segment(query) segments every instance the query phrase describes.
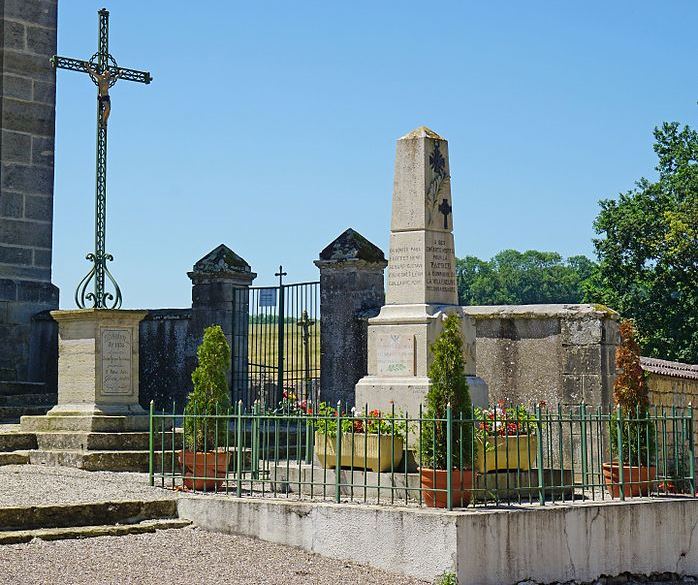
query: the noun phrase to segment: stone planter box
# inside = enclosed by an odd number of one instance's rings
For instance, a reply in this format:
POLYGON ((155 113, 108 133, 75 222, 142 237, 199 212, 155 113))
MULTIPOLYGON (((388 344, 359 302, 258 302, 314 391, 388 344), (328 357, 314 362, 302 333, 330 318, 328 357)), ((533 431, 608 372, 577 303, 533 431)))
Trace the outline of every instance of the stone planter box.
POLYGON ((536 466, 538 445, 536 435, 502 436, 491 435, 486 438, 490 443, 494 442, 494 449, 488 450, 485 457, 485 445, 480 438, 476 441, 477 463, 477 468, 480 473, 485 473, 490 471, 513 470, 518 469, 524 471, 536 466))
MULTIPOLYGON (((342 435, 340 467, 352 467, 356 469, 369 469, 375 472, 383 472, 399 466, 403 457, 403 439, 397 436, 393 438, 389 435, 382 435, 372 434, 355 433, 342 435)), ((336 447, 336 437, 329 437, 315 432, 315 453, 321 465, 326 468, 335 468, 337 460, 336 447)))

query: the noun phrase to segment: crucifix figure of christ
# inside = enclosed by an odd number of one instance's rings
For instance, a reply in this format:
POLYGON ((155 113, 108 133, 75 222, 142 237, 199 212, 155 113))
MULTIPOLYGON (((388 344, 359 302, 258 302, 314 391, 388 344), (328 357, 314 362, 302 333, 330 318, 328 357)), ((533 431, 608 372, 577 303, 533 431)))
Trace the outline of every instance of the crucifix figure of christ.
POLYGON ((444 198, 442 202, 438 207, 438 211, 443 214, 444 218, 444 223, 443 228, 448 230, 448 215, 452 213, 452 208, 447 199, 444 198))
POLYGON ((85 307, 117 309, 121 306, 122 298, 120 289, 107 267, 107 261, 113 260, 113 255, 106 253, 106 187, 107 165, 107 123, 111 109, 109 90, 119 80, 149 84, 152 80, 151 73, 120 67, 109 51, 109 12, 102 8, 99 13, 98 51, 87 61, 58 56, 52 57, 51 64, 56 69, 64 69, 87 73, 98 88, 96 165, 95 222, 95 250, 86 257, 93 265, 89 272, 79 283, 75 295, 75 302, 80 309, 85 307), (114 294, 105 290, 107 277, 114 288, 114 294), (93 290, 88 293, 88 287, 93 281, 93 290))

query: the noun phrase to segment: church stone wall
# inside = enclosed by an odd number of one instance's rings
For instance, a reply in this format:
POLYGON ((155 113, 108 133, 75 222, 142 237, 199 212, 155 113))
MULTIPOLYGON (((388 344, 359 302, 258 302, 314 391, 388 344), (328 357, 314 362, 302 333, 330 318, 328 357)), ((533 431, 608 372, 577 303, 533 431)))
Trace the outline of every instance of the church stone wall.
MULTIPOLYGON (((56 50, 57 4, 55 0, 3 0, 0 4, 0 150, 0 348, 0 379, 44 381, 45 369, 33 365, 31 339, 43 340, 42 324, 34 324, 40 330, 32 332, 32 319, 39 312, 58 307, 58 289, 51 284, 55 99, 55 74, 48 61, 56 50)), ((55 354, 55 339, 49 336, 47 351, 55 354)))

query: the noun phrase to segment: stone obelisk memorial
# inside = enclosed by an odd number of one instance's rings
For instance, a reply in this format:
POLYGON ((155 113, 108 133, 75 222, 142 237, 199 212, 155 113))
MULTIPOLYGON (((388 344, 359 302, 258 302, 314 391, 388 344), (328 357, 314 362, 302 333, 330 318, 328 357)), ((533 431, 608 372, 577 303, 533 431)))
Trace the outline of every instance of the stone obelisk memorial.
POLYGON ((394 402, 397 409, 416 416, 430 386, 427 371, 432 358, 430 348, 442 329, 443 319, 450 314, 460 314, 464 341, 464 359, 472 400, 475 405, 487 404, 487 386, 483 380, 475 376, 475 327, 473 319, 465 315, 459 305, 456 282, 451 186, 447 141, 426 127, 421 127, 398 139, 396 155, 386 302, 378 316, 369 321, 368 338, 368 374, 356 384, 356 405, 388 410, 394 402))

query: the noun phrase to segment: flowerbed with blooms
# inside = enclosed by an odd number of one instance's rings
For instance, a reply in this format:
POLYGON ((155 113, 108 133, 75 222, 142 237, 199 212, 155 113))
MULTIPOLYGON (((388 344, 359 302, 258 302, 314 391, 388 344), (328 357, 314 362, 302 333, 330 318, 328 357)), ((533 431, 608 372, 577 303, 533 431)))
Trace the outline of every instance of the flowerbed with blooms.
MULTIPOLYGON (((399 414, 386 414, 376 409, 366 412, 352 408, 351 412, 341 417, 341 430, 343 434, 379 434, 383 436, 389 436, 394 432, 395 436, 404 438, 408 430, 407 421, 399 414)), ((312 424, 319 434, 335 437, 337 433, 337 427, 339 418, 337 409, 331 405, 322 402, 318 404, 316 415, 309 424, 312 424)))
POLYGON ((536 434, 535 418, 523 405, 509 406, 503 401, 499 401, 496 407, 487 409, 475 408, 474 413, 476 437, 490 448, 494 448, 494 443, 488 441, 488 437, 498 436, 502 437, 525 436, 536 434))

